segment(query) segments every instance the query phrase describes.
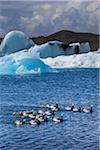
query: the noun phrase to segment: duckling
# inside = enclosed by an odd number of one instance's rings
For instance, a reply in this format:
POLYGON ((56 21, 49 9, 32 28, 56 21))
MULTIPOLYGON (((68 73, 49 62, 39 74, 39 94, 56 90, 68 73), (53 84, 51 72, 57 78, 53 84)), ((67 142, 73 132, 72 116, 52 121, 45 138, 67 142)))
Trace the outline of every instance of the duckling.
POLYGON ((92 113, 93 111, 92 105, 90 108, 83 108, 82 111, 86 113, 92 113))
POLYGON ((23 125, 24 123, 24 121, 16 120, 15 123, 17 125, 23 125))
POLYGON ((40 123, 40 121, 36 119, 37 120, 32 120, 28 123, 31 125, 39 125, 40 123))
POLYGON ((63 119, 63 117, 59 118, 57 118, 55 117, 51 120, 58 123, 65 121, 63 119))

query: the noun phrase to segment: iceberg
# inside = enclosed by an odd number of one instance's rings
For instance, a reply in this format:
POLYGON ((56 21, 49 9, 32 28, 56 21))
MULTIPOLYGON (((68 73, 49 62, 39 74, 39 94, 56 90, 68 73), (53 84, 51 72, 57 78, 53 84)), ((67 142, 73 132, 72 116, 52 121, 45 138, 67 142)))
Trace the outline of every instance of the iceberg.
POLYGON ((1 57, 0 58, 0 75, 3 74, 3 75, 6 74, 26 74, 30 73, 34 74, 41 73, 53 73, 57 72, 56 69, 54 69, 45 64, 40 58, 38 53, 30 53, 29 51, 23 50, 22 51, 11 54, 1 57))
POLYGON ((41 45, 37 45, 22 32, 20 31, 12 31, 8 33, 5 37, 2 43, 1 42, 0 51, 0 56, 2 56, 16 52, 20 51, 24 49, 30 49, 32 46, 32 51, 34 51, 40 53, 40 57, 43 58, 53 57, 52 58, 62 55, 67 55, 78 54, 90 52, 90 46, 88 42, 79 43, 75 43, 65 44, 62 42, 54 40, 56 41, 50 41, 41 45))
POLYGON ((3 41, 0 46, 0 55, 3 57, 0 57, 0 74, 19 74, 36 73, 52 73, 57 72, 56 70, 50 67, 43 62, 40 58, 40 54, 34 50, 35 43, 26 36, 23 32, 19 31, 10 31, 5 37, 3 41))
POLYGON ((33 41, 27 38, 27 37, 23 32, 19 31, 12 31, 8 33, 5 37, 0 46, 0 55, 2 56, 6 54, 10 54, 14 52, 20 51, 21 50, 30 48, 30 47, 35 45, 33 41))
POLYGON ((46 58, 50 57, 54 58, 61 55, 69 55, 78 54, 90 52, 90 47, 89 42, 77 43, 73 43, 68 45, 63 43, 64 42, 56 41, 50 41, 41 45, 35 45, 34 47, 34 51, 38 52, 40 53, 40 57, 42 58, 46 58))
POLYGON ((41 59, 44 63, 49 65, 50 66, 54 68, 78 68, 76 67, 80 68, 78 67, 89 68, 100 68, 100 49, 98 49, 98 51, 81 54, 76 55, 78 54, 76 54, 68 56, 63 56, 65 55, 54 57, 56 58, 52 58, 50 57, 45 59, 41 59))
POLYGON ((57 41, 50 41, 44 44, 40 45, 36 45, 33 41, 28 38, 27 37, 23 32, 19 31, 10 31, 5 37, 3 41, 0 46, 0 75, 3 74, 15 74, 40 73, 54 73, 58 71, 54 68, 82 67, 100 67, 99 61, 100 55, 100 50, 99 50, 96 52, 90 52, 90 46, 88 42, 82 43, 72 43, 69 45, 67 45, 61 42, 57 41), (80 53, 85 53, 83 54, 80 53), (70 54, 75 54, 73 55, 70 54))
POLYGON ((55 57, 59 55, 64 55, 65 54, 62 48, 61 49, 62 42, 56 41, 50 41, 46 43, 41 45, 35 45, 34 47, 34 51, 39 52, 40 53, 40 57, 43 58, 51 57, 55 57))

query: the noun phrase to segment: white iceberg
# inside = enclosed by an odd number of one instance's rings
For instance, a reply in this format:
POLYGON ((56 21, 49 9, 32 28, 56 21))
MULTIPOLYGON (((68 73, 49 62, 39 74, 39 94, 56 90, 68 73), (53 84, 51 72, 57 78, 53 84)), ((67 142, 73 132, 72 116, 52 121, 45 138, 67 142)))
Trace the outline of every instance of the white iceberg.
POLYGON ((40 45, 35 45, 33 49, 34 49, 35 52, 39 52, 40 54, 40 56, 41 58, 54 57, 64 54, 64 52, 62 48, 60 47, 62 43, 63 42, 55 41, 51 41, 44 44, 40 45))
POLYGON ((52 58, 62 55, 69 55, 78 54, 90 52, 90 46, 88 42, 84 42, 80 44, 81 43, 74 43, 67 45, 59 41, 50 41, 46 43, 41 45, 35 45, 33 49, 35 49, 33 50, 40 53, 40 57, 43 58, 53 57, 52 58), (79 47, 77 50, 77 46, 79 47))
POLYGON ((91 68, 89 67, 94 68, 100 68, 100 48, 98 51, 94 52, 92 52, 81 54, 76 55, 75 53, 75 55, 65 56, 64 55, 55 57, 56 58, 52 58, 50 57, 45 59, 41 59, 43 62, 54 68, 67 68, 78 67, 91 68))

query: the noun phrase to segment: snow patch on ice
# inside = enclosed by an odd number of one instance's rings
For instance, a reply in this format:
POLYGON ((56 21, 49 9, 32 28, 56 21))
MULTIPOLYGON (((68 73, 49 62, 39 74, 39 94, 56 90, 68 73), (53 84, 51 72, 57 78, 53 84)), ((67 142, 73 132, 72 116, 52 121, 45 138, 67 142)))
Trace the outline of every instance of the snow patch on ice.
POLYGON ((91 52, 83 54, 76 55, 75 53, 75 55, 65 56, 61 55, 63 56, 60 56, 53 58, 50 57, 45 59, 41 59, 43 62, 54 68, 63 68, 78 67, 82 67, 86 68, 89 67, 96 68, 100 68, 100 49, 96 52, 91 52))

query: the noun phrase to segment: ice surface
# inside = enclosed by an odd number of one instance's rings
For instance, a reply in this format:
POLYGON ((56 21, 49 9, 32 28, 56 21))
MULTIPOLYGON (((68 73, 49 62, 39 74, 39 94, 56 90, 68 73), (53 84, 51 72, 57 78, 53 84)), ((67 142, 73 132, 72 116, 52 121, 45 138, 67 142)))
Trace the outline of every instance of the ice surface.
POLYGON ((72 43, 71 47, 67 47, 67 48, 65 51, 62 47, 62 46, 64 43, 57 41, 50 41, 44 44, 40 45, 36 45, 32 40, 28 39, 26 35, 23 32, 19 31, 12 31, 7 34, 4 39, 0 46, 0 55, 4 55, 1 57, 0 58, 0 74, 18 74, 37 73, 51 73, 58 72, 54 68, 73 67, 100 67, 99 61, 100 55, 100 50, 97 51, 99 52, 90 52, 90 47, 88 42, 82 43, 72 43), (75 47, 78 45, 79 47, 79 54, 80 53, 88 52, 90 53, 88 53, 79 55, 74 54, 78 51, 75 47), (70 55, 70 56, 64 56, 65 55, 70 55), (46 58, 44 59, 39 59, 41 58, 46 58), (75 55, 71 55, 69 54, 73 54, 75 55), (59 55, 63 55, 63 56, 59 56, 59 55), (50 67, 51 65, 53 68, 50 67))
POLYGON ((51 57, 44 59, 42 59, 42 61, 50 66, 52 66, 54 68, 63 68, 78 67, 83 67, 88 68, 86 67, 100 68, 100 49, 96 52, 91 52, 83 54, 76 55, 75 53, 75 55, 65 56, 60 56, 53 58, 49 58, 51 57))
POLYGON ((27 37, 23 32, 19 31, 12 31, 8 33, 5 37, 2 43, 1 42, 0 51, 0 55, 9 54, 13 52, 14 52, 27 48, 31 48, 29 47, 34 46, 34 42, 31 40, 27 38, 27 37))
POLYGON ((90 52, 90 46, 88 42, 83 43, 79 44, 81 43, 74 43, 70 44, 70 46, 66 48, 66 50, 62 48, 62 46, 64 43, 57 41, 50 41, 46 43, 41 45, 35 45, 34 47, 34 51, 35 51, 40 53, 40 57, 43 58, 53 57, 52 58, 62 55, 69 55, 77 53, 76 50, 76 46, 78 45, 79 47, 79 51, 78 53, 83 53, 90 52))
POLYGON ((86 43, 81 43, 80 46, 80 53, 90 52, 90 46, 88 42, 84 42, 86 43))
POLYGON ((0 58, 0 74, 20 74, 35 73, 53 73, 58 72, 54 69, 53 69, 40 60, 39 55, 38 53, 33 52, 33 53, 27 50, 24 50, 22 51, 8 55, 1 57, 0 58))
POLYGON ((71 43, 68 48, 66 44, 65 48, 63 47, 64 45, 65 44, 59 41, 50 41, 44 44, 40 45, 36 45, 31 39, 27 38, 27 37, 23 32, 19 31, 12 31, 8 33, 5 37, 2 43, 1 42, 0 51, 0 56, 4 56, 6 54, 11 54, 11 53, 19 51, 24 49, 28 49, 32 47, 32 50, 34 46, 34 51, 40 53, 40 57, 42 58, 53 57, 53 58, 57 56, 64 55, 69 55, 77 53, 82 53, 89 52, 90 50, 90 46, 88 42, 82 43, 71 43), (79 50, 76 49, 76 46, 79 46, 79 50))
POLYGON ((10 31, 5 37, 3 41, 0 46, 0 52, 1 56, 4 55, 2 56, 4 57, 0 57, 0 74, 15 74, 38 73, 47 73, 56 72, 56 70, 43 63, 40 59, 39 53, 33 50, 34 46, 35 45, 33 41, 27 38, 27 37, 23 32, 19 31, 10 31))
POLYGON ((40 53, 40 57, 43 58, 52 57, 56 57, 56 56, 64 54, 64 52, 62 48, 60 47, 62 43, 63 42, 55 41, 51 41, 44 44, 40 45, 35 45, 34 50, 35 51, 40 53))
POLYGON ((76 46, 76 45, 80 46, 80 45, 79 41, 78 43, 72 43, 68 45, 70 46, 76 46))

